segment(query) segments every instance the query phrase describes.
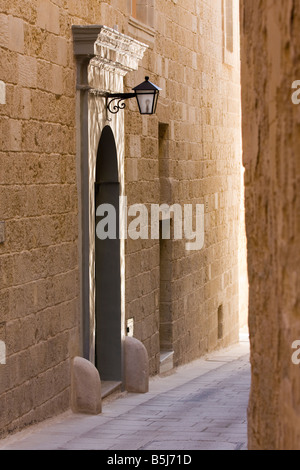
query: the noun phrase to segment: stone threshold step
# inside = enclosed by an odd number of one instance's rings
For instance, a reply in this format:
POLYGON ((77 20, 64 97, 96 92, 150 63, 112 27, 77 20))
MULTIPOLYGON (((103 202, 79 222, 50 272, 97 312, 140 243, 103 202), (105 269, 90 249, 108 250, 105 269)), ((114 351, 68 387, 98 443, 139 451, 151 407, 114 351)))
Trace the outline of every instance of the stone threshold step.
POLYGON ((174 367, 173 361, 174 351, 161 351, 160 356, 160 374, 171 371, 174 367))
POLYGON ((120 391, 121 393, 121 388, 122 382, 116 381, 101 381, 101 398, 103 399, 115 392, 120 391))

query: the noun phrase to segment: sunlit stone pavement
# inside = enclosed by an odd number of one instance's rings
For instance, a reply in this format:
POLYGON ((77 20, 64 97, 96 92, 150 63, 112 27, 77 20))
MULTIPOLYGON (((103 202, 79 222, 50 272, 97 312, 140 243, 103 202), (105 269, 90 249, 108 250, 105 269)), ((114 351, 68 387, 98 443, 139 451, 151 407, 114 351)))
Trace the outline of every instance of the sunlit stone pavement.
POLYGON ((177 369, 175 373, 167 377, 156 377, 150 380, 150 392, 143 395, 127 393, 115 398, 104 401, 102 414, 95 416, 76 414, 69 412, 47 421, 0 441, 0 449, 5 450, 115 450, 247 450, 247 408, 250 384, 249 345, 247 338, 243 336, 240 343, 228 349, 216 352, 202 359, 177 369))

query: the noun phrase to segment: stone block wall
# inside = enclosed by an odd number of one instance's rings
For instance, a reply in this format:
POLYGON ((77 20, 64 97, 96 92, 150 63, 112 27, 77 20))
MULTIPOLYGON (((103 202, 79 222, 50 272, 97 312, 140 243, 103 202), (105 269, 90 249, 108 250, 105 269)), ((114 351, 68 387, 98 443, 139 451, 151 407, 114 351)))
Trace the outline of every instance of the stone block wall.
POLYGON ((300 165, 299 151, 300 141, 300 106, 292 103, 292 95, 296 90, 292 89, 293 82, 300 79, 300 6, 298 1, 280 2, 266 0, 257 4, 249 0, 243 0, 241 4, 243 140, 243 157, 245 168, 246 218, 249 276, 249 317, 251 348, 252 384, 249 408, 249 448, 267 450, 300 450, 300 385, 299 364, 292 362, 293 342, 300 340, 299 278, 300 254, 299 250, 300 236, 300 206, 299 201, 300 165))
MULTIPOLYGON (((225 346, 238 339, 239 317, 239 279, 244 276, 242 283, 247 291, 246 264, 238 268, 238 248, 240 239, 240 259, 246 258, 242 222, 240 218, 241 177, 240 95, 238 28, 238 6, 236 1, 233 13, 236 27, 234 55, 230 64, 225 61, 223 27, 223 1, 179 2, 156 0, 154 36, 145 27, 143 38, 150 45, 138 74, 127 75, 125 81, 129 90, 146 75, 162 88, 156 115, 152 117, 139 115, 134 103, 130 103, 126 116, 126 193, 129 204, 147 203, 150 215, 150 204, 193 204, 194 215, 197 203, 205 205, 205 243, 202 250, 188 252, 185 248, 186 240, 159 241, 155 240, 126 241, 126 317, 134 319, 134 331, 137 338, 143 341, 150 357, 150 370, 152 374, 159 372, 160 349, 174 349, 174 365, 185 363, 217 347, 225 346)), ((140 28, 131 26, 130 32, 137 38, 142 38, 140 28)), ((240 314, 245 324, 247 305, 244 300, 240 314)))
POLYGON ((0 105, 0 220, 5 222, 5 240, 0 245, 0 323, 4 326, 6 349, 6 365, 0 365, 0 435, 19 429, 27 425, 63 411, 70 406, 70 358, 79 352, 79 293, 78 270, 78 221, 75 149, 75 84, 70 25, 71 21, 68 12, 62 8, 62 2, 52 2, 46 0, 35 2, 1 2, 0 11, 0 80, 5 83, 5 103, 0 105))
MULTIPOLYGON (((202 250, 188 253, 185 249, 186 240, 172 240, 164 246, 158 240, 126 241, 126 318, 134 318, 134 334, 147 348, 151 375, 158 372, 161 346, 160 330, 164 330, 168 343, 174 350, 174 365, 182 364, 218 347, 225 346, 238 339, 238 319, 239 315, 238 238, 240 219, 240 117, 239 52, 237 47, 231 63, 224 52, 224 0, 218 0, 156 0, 154 18, 147 25, 130 16, 131 4, 126 0, 35 0, 3 1, 0 6, 0 80, 6 85, 5 104, 1 93, 0 106, 0 222, 5 221, 5 241, 0 243, 0 341, 5 340, 7 348, 7 365, 0 365, 0 435, 66 410, 70 404, 70 360, 81 353, 78 227, 78 197, 76 173, 76 129, 75 68, 71 28, 72 24, 105 24, 149 44, 139 71, 126 76, 125 84, 128 91, 147 76, 162 88, 156 116, 141 117, 133 100, 129 102, 125 115, 125 192, 129 203, 161 203, 195 204, 205 204, 205 244, 202 250), (164 310, 163 322, 159 315, 164 310)), ((236 26, 239 14, 235 5, 234 16, 236 26)))
POLYGON ((4 222, 5 240, 0 239, 0 340, 6 343, 6 365, 0 364, 0 436, 61 412, 70 407, 70 359, 81 354, 80 323, 80 300, 78 250, 78 196, 76 174, 76 69, 73 53, 71 25, 76 24, 113 24, 125 25, 126 2, 100 2, 96 0, 80 2, 73 0, 66 2, 59 0, 16 1, 12 2, 4 0, 0 6, 0 75, 1 87, 0 124, 0 222, 4 222))

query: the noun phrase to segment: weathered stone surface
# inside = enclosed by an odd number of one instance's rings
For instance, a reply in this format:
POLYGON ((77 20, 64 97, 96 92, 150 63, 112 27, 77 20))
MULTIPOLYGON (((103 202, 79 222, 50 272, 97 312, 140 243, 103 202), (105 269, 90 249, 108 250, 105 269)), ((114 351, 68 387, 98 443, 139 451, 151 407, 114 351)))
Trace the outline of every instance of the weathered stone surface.
POLYGON ((124 367, 125 383, 125 387, 128 392, 139 393, 147 393, 149 389, 149 361, 147 351, 144 345, 140 341, 135 338, 127 336, 124 341, 124 367))
POLYGON ((299 366, 292 362, 292 344, 300 338, 300 227, 299 223, 300 205, 299 189, 300 181, 299 149, 300 145, 299 122, 300 106, 292 103, 293 82, 300 79, 299 49, 300 45, 300 5, 298 1, 283 2, 269 1, 257 2, 243 0, 241 28, 242 38, 242 87, 243 127, 243 157, 245 168, 246 221, 250 293, 249 291, 249 321, 251 346, 252 384, 249 408, 249 448, 253 450, 300 450, 300 381, 299 366))
MULTIPOLYGON (((119 31, 150 44, 137 70, 126 75, 124 91, 129 91, 147 75, 162 88, 155 116, 139 116, 135 100, 129 100, 127 109, 118 114, 118 119, 125 119, 125 165, 121 172, 125 179, 124 193, 128 196, 128 204, 153 203, 205 204, 205 246, 200 252, 186 253, 184 240, 172 240, 166 250, 166 266, 161 263, 159 240, 126 240, 124 258, 126 279, 125 296, 125 319, 134 318, 135 336, 147 348, 150 376, 159 372, 160 348, 164 342, 174 351, 174 366, 185 363, 217 347, 228 345, 238 337, 238 286, 241 273, 238 269, 238 258, 244 258, 245 244, 238 249, 240 173, 239 53, 236 47, 234 64, 230 66, 222 60, 222 1, 205 2, 157 0, 154 17, 139 9, 138 16, 148 23, 144 28, 139 21, 130 21, 126 2, 90 0, 54 0, 17 0, 2 2, 0 18, 0 79, 5 85, 5 100, 0 98, 0 220, 5 222, 5 242, 0 244, 0 306, 0 322, 5 321, 10 335, 6 368, 19 370, 20 377, 10 383, 13 374, 7 374, 0 392, 0 408, 14 409, 0 425, 2 434, 63 411, 70 406, 70 373, 63 387, 50 377, 80 351, 80 301, 78 247, 78 189, 76 151, 76 67, 74 59, 71 24, 118 26, 119 31), (38 393, 29 394, 24 409, 20 400, 27 386, 46 373, 47 379, 38 393), (218 309, 222 304, 224 313, 224 338, 218 339, 218 309), (169 299, 162 305, 160 299, 164 285, 169 299), (164 312, 165 327, 160 319, 160 312, 164 312), (23 366, 11 366, 10 360, 23 366), (36 407, 37 396, 42 404, 36 407)), ((99 128, 99 113, 105 101, 98 98, 95 128, 99 128)), ((123 77, 110 88, 123 85, 123 77)), ((234 22, 238 24, 238 13, 235 5, 234 22)), ((150 4, 138 2, 142 9, 150 4)), ((122 134, 116 139, 121 146, 122 134)))
POLYGON ((94 365, 86 359, 80 357, 76 357, 73 359, 72 370, 71 395, 72 403, 72 410, 75 412, 91 414, 100 414, 102 409, 101 392, 101 382, 99 374, 94 365))
MULTIPOLYGON (((241 212, 241 203, 240 95, 238 28, 234 32, 235 37, 234 52, 231 56, 231 66, 223 60, 222 15, 222 1, 177 3, 161 1, 156 7, 154 28, 155 32, 154 45, 146 52, 147 64, 157 84, 163 88, 160 94, 156 116, 140 117, 133 99, 126 109, 125 122, 125 193, 128 198, 128 205, 144 203, 194 204, 205 204, 205 244, 202 250, 188 253, 185 248, 186 240, 172 240, 164 245, 157 240, 126 240, 126 318, 135 318, 135 337, 143 342, 149 355, 150 375, 158 374, 160 350, 166 348, 174 351, 174 366, 193 360, 216 347, 225 346, 238 339, 239 315, 245 325, 247 318, 247 285, 245 233, 241 212), (218 309, 221 305, 224 312, 223 339, 218 339, 218 309)), ((124 80, 128 91, 137 83, 135 74, 127 74, 124 80)), ((234 24, 238 26, 238 2, 233 1, 234 24)), ((131 22, 130 34, 139 37, 131 22)))

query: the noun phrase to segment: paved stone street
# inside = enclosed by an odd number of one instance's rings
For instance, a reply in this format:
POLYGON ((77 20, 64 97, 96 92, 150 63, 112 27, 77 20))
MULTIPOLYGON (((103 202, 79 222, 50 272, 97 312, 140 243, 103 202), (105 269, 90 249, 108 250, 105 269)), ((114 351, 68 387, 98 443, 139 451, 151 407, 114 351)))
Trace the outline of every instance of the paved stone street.
POLYGON ((237 345, 228 349, 211 354, 207 357, 177 369, 176 373, 164 378, 158 377, 151 379, 149 394, 139 395, 128 393, 112 399, 104 401, 102 414, 97 416, 80 415, 69 412, 0 441, 0 449, 7 450, 27 449, 34 450, 46 449, 93 450, 247 450, 247 422, 246 417, 250 383, 249 344, 246 338, 237 345))

